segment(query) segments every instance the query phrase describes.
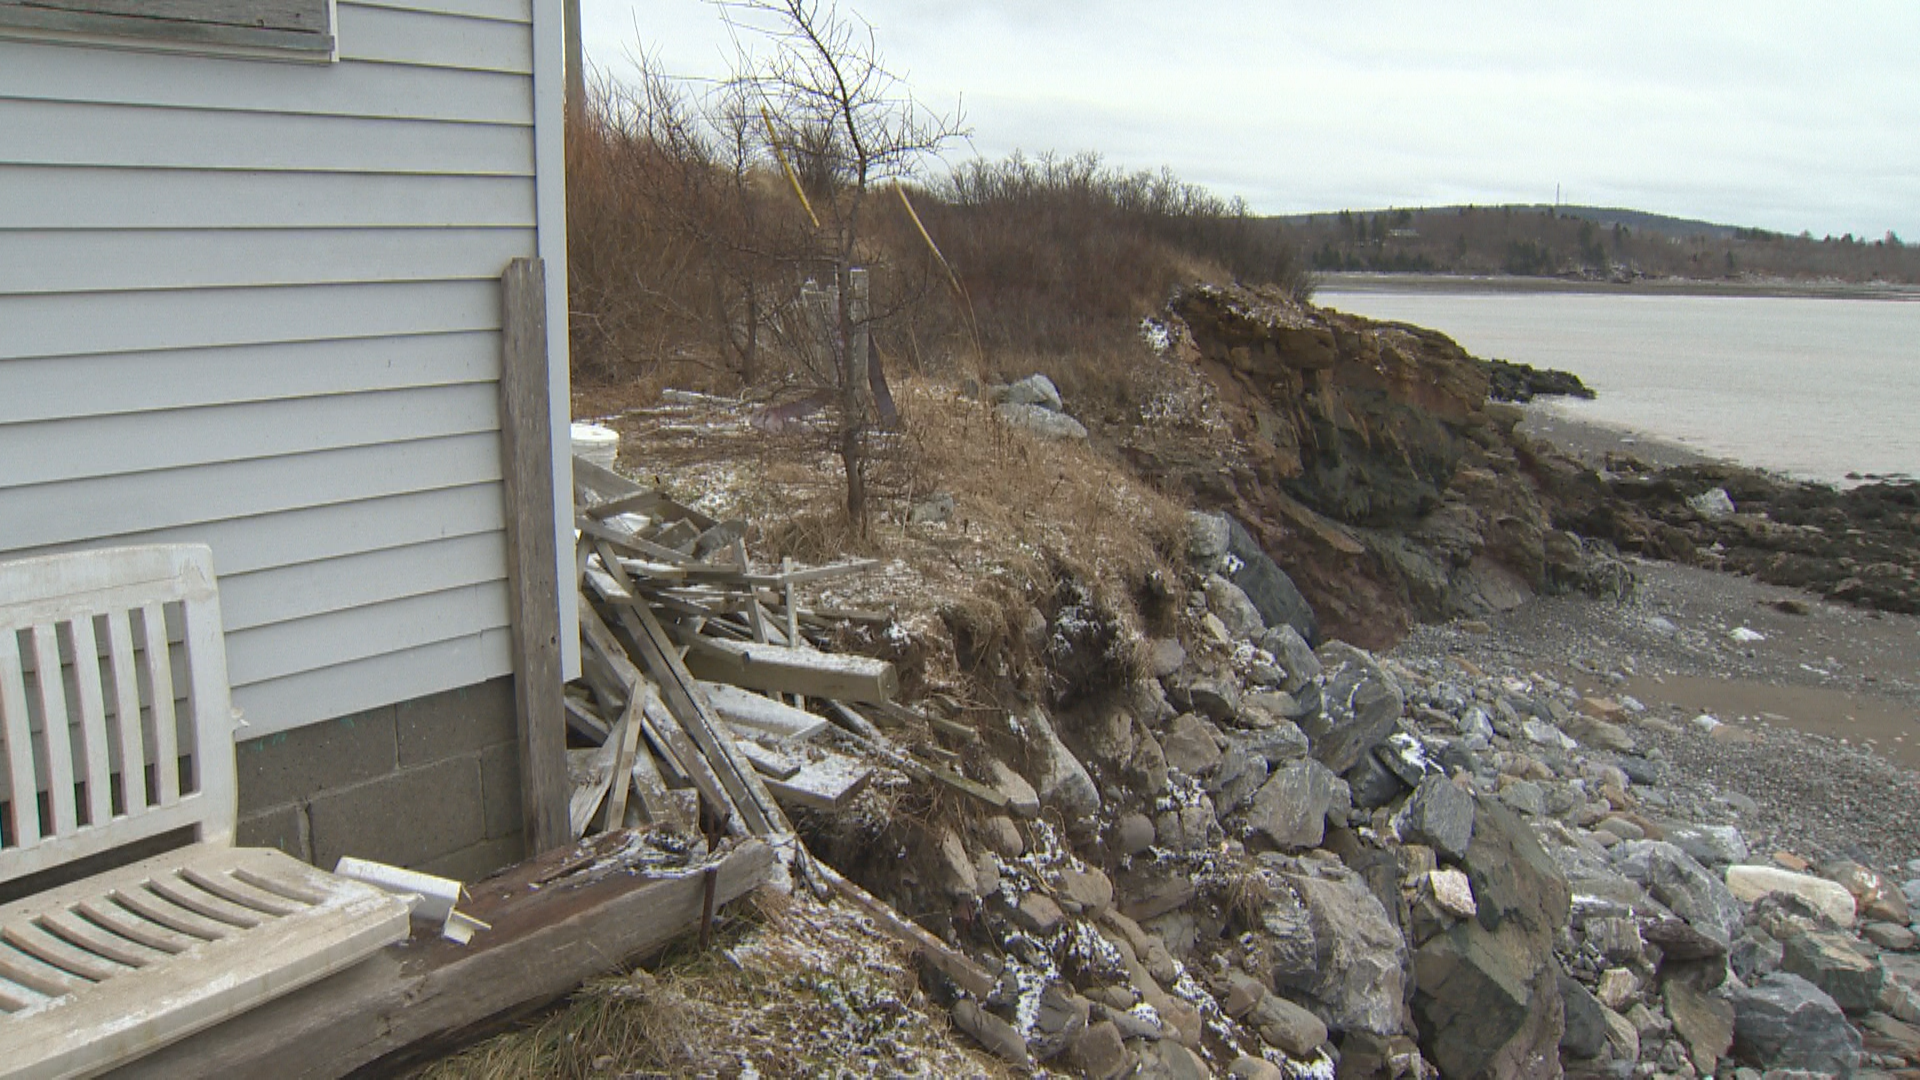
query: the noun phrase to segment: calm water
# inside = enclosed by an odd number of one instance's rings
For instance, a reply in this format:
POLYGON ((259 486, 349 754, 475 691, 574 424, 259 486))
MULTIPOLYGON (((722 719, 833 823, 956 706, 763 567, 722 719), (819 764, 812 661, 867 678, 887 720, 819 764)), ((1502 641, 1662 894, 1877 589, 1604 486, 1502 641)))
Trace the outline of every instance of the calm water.
POLYGON ((1622 427, 1745 463, 1812 479, 1841 480, 1847 472, 1920 474, 1920 303, 1882 300, 1410 291, 1345 291, 1329 288, 1315 295, 1315 304, 1371 317, 1409 322, 1447 332, 1473 354, 1574 371, 1599 393, 1598 400, 1556 406, 1569 417, 1622 427))

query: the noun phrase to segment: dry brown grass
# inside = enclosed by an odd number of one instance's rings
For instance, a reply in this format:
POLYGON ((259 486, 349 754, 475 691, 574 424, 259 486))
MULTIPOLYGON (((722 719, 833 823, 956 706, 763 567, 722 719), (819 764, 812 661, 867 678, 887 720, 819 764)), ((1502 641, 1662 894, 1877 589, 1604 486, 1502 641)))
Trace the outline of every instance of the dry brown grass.
POLYGON ((1152 583, 1178 580, 1170 568, 1184 537, 1184 509, 1135 479, 1093 445, 1037 439, 998 420, 990 406, 931 379, 906 378, 896 388, 904 429, 875 455, 876 521, 863 539, 848 525, 841 507, 839 463, 806 433, 771 436, 750 425, 750 407, 712 402, 642 411, 613 422, 623 433, 622 466, 716 516, 746 521, 754 558, 775 562, 784 556, 815 565, 859 554, 883 560, 883 569, 816 589, 812 599, 836 607, 894 611, 910 640, 845 643, 904 662, 910 688, 944 690, 975 701, 983 665, 1020 670, 1036 651, 1033 620, 1056 612, 1066 584, 1082 587, 1095 606, 1113 613, 1127 638, 1141 632, 1140 601, 1152 583), (945 524, 914 524, 912 507, 940 492, 952 496, 956 512, 945 524))
POLYGON ((1009 1074, 954 1034, 943 1012, 918 995, 911 959, 893 939, 880 935, 846 909, 762 892, 752 899, 751 917, 733 925, 708 952, 671 954, 653 969, 596 980, 579 989, 563 1008, 520 1030, 490 1039, 419 1073, 427 1079, 537 1080, 603 1077, 761 1076, 766 1078, 904 1076, 1000 1078, 1009 1074))

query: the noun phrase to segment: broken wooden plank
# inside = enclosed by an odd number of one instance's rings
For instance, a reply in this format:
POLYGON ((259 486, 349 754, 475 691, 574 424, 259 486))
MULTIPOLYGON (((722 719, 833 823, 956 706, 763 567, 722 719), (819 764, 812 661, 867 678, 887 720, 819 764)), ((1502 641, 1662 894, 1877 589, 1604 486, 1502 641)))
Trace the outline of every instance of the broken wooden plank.
POLYGON ((627 494, 617 496, 584 507, 584 513, 596 521, 601 521, 625 513, 650 514, 666 501, 666 496, 656 490, 644 489, 627 494))
POLYGON ((800 771, 803 761, 795 755, 781 750, 769 748, 747 738, 736 741, 736 749, 761 776, 779 780, 789 778, 800 771))
POLYGON ((892 663, 858 655, 824 653, 754 643, 732 642, 683 633, 677 636, 689 649, 686 667, 701 679, 759 690, 863 703, 889 701, 899 690, 899 677, 892 663))
POLYGON ((877 568, 881 565, 880 560, 868 559, 859 559, 819 566, 794 569, 784 569, 780 572, 768 574, 742 574, 747 584, 780 588, 790 585, 810 583, 863 572, 877 568))
POLYGON ((628 703, 609 745, 617 743, 612 769, 612 776, 606 799, 606 812, 604 818, 607 828, 616 829, 623 827, 636 752, 639 748, 641 729, 644 719, 644 692, 641 686, 633 685, 629 687, 628 703))
POLYGON ((706 691, 715 710, 721 718, 731 724, 767 734, 785 742, 802 742, 812 739, 830 725, 828 720, 767 697, 731 685, 703 681, 701 685, 706 691))
POLYGON ((608 542, 648 559, 657 559, 671 567, 682 566, 690 560, 679 552, 628 532, 588 518, 581 516, 576 518, 576 527, 584 537, 590 537, 597 541, 608 542))
POLYGON ((666 632, 647 605, 633 596, 631 581, 615 561, 608 574, 590 575, 589 581, 609 602, 609 608, 631 638, 642 666, 653 676, 675 725, 692 739, 706 766, 728 794, 731 805, 744 817, 747 831, 763 835, 791 834, 783 815, 752 769, 731 753, 733 739, 721 727, 702 686, 690 675, 666 632))
POLYGON ((568 810, 568 824, 575 840, 584 834, 605 798, 613 779, 613 763, 617 748, 610 743, 596 748, 567 750, 568 779, 572 785, 568 810))
MULTIPOLYGON (((672 759, 673 764, 699 789, 717 817, 723 818, 729 831, 744 830, 746 826, 737 810, 733 798, 706 761, 700 749, 675 720, 669 710, 664 710, 664 722, 654 723, 650 717, 649 733, 672 759)), ((639 671, 626 656, 625 650, 584 593, 580 598, 580 619, 583 632, 608 658, 618 674, 631 686, 644 681, 639 671)))
POLYGON ((731 751, 732 737, 721 728, 704 691, 677 655, 667 634, 644 603, 618 604, 616 613, 639 645, 641 663, 655 675, 669 710, 697 744, 747 820, 749 830, 764 834, 790 834, 782 813, 751 768, 744 765, 731 751))
POLYGON ((564 702, 569 729, 582 737, 584 741, 596 744, 604 743, 608 737, 610 730, 599 716, 595 715, 580 702, 568 696, 564 702))
POLYGON ((865 786, 871 777, 873 770, 855 759, 841 754, 815 749, 795 773, 785 778, 768 778, 765 782, 768 789, 783 805, 830 811, 842 808, 865 786))
MULTIPOLYGON (((398 1075, 544 1007, 586 980, 653 954, 699 924, 705 888, 699 868, 667 872, 619 869, 618 852, 638 838, 621 831, 567 846, 470 887, 472 898, 461 910, 491 925, 464 947, 442 940, 433 929, 422 930, 405 948, 387 949, 365 962, 134 1062, 118 1075, 139 1078, 230 1076, 333 1077, 364 1069, 375 1075, 398 1075), (585 851, 593 857, 578 870, 534 886, 542 874, 585 851), (614 870, 596 873, 591 867, 610 862, 614 870)), ((764 842, 746 841, 708 861, 715 868, 714 903, 730 903, 769 880, 774 870, 773 850, 764 842)))
POLYGON ((944 735, 968 742, 977 741, 979 737, 977 728, 911 709, 895 702, 891 701, 875 705, 876 712, 900 723, 917 721, 944 735))
POLYGON ((882 928, 913 948, 964 991, 982 1000, 990 996, 997 983, 984 969, 925 929, 901 916, 893 909, 818 860, 808 863, 808 873, 821 879, 836 893, 856 906, 882 928))
MULTIPOLYGON (((996 809, 1004 809, 1008 804, 1007 796, 993 787, 974 781, 946 768, 922 762, 897 749, 882 739, 871 738, 854 730, 854 724, 848 723, 842 729, 846 738, 912 776, 942 784, 968 795, 996 809)), ((839 703, 830 703, 830 707, 871 727, 859 714, 839 703)))

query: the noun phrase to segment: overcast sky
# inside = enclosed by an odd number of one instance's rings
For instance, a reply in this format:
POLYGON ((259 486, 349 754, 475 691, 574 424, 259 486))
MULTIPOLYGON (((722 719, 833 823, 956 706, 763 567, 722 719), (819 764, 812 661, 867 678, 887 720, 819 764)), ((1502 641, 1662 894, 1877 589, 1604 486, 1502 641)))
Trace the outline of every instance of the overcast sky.
MULTIPOLYGON (((946 156, 998 158, 1013 150, 1098 151, 1112 164, 1174 171, 1270 213, 1463 203, 1552 202, 1558 184, 1563 202, 1626 207, 1790 232, 1877 237, 1890 229, 1920 240, 1920 3, 1503 3, 1051 0, 841 0, 872 25, 883 57, 923 103, 945 111, 961 105, 973 138, 946 156)), ((717 9, 702 0, 581 0, 588 63, 616 77, 631 73, 630 56, 647 52, 665 72, 699 78, 723 77, 735 54, 717 9)))

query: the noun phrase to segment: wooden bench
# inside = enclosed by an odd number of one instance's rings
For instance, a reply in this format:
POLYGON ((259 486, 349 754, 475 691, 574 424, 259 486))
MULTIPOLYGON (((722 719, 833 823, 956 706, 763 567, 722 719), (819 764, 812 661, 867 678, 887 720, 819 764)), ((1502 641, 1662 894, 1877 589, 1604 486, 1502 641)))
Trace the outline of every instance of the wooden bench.
POLYGON ((0 889, 29 894, 0 908, 0 1075, 30 1077, 87 1076, 128 1061, 361 960, 408 935, 408 905, 403 899, 314 869, 273 849, 235 849, 236 781, 232 709, 211 553, 205 546, 179 545, 89 551, 0 564, 0 889), (47 879, 76 876, 120 853, 143 853, 179 839, 188 845, 61 884, 47 879))

